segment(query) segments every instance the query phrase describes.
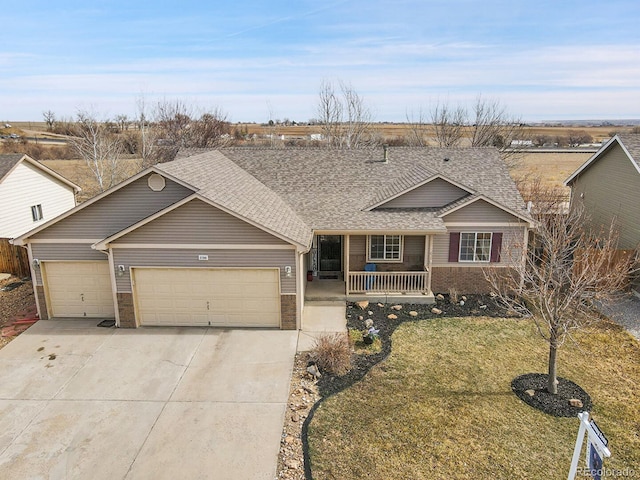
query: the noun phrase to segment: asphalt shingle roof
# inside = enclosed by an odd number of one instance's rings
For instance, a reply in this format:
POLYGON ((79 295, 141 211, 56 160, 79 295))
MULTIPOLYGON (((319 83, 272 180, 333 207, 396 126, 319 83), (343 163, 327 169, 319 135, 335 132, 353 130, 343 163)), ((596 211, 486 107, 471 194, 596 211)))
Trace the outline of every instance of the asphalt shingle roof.
MULTIPOLYGON (((435 175, 439 174, 529 219, 525 205, 504 163, 495 149, 483 148, 452 149, 388 147, 388 163, 383 163, 383 148, 344 150, 298 148, 288 149, 232 148, 218 150, 216 154, 181 151, 180 159, 161 167, 190 183, 197 181, 199 187, 208 191, 224 188, 216 194, 223 197, 225 181, 232 181, 232 190, 247 203, 261 202, 261 197, 246 193, 256 181, 260 184, 260 195, 270 196, 274 194, 290 207, 288 211, 278 209, 275 215, 287 216, 294 212, 308 227, 317 231, 336 231, 399 232, 406 231, 445 232, 446 228, 436 209, 375 209, 367 212, 368 207, 400 193, 435 175), (236 165, 238 169, 229 170, 224 182, 217 178, 219 168, 230 169, 228 161, 236 165)), ((263 217, 272 221, 273 211, 269 208, 253 212, 256 221, 263 217)))
POLYGON ((2 181, 6 175, 24 156, 23 154, 2 154, 0 157, 0 181, 2 181))
POLYGON ((624 145, 627 150, 633 158, 631 160, 636 164, 636 168, 640 169, 640 134, 618 134, 618 136, 624 145))
POLYGON ((193 157, 156 165, 158 169, 189 184, 203 197, 241 216, 306 247, 310 242, 313 232, 299 217, 277 194, 241 168, 218 151, 209 151, 193 157))

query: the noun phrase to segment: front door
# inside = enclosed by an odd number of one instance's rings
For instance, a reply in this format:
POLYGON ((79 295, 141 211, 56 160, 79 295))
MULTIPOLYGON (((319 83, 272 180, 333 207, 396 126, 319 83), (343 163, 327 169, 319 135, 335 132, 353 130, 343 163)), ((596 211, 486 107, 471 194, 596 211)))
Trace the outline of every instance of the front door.
POLYGON ((319 235, 318 238, 319 260, 319 274, 320 278, 341 278, 342 272, 342 236, 338 235, 319 235))

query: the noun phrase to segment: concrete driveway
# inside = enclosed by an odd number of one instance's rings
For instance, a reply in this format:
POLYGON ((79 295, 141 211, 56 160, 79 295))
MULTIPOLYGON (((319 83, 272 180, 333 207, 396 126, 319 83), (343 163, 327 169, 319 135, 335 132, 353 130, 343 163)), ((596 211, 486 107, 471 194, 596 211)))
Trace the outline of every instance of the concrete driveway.
POLYGON ((204 328, 150 328, 133 330, 98 328, 95 320, 54 320, 39 322, 0 351, 0 478, 23 479, 274 479, 297 337, 297 331, 208 329, 204 328))

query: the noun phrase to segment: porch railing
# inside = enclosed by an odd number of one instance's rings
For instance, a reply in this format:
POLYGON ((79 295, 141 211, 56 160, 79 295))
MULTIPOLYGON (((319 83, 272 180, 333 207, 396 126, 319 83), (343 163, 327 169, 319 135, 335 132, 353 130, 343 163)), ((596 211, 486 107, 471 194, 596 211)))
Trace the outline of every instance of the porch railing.
POLYGON ((427 292, 428 272, 349 272, 347 284, 347 294, 356 293, 375 293, 379 292, 392 293, 423 293, 427 292))

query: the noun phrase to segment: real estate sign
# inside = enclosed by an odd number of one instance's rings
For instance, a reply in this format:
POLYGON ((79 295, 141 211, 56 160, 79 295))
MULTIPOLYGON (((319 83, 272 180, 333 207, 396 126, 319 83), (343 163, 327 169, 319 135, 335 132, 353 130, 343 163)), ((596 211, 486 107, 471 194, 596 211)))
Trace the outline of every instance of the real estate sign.
POLYGON ((568 480, 575 480, 578 468, 578 464, 584 438, 585 432, 588 434, 588 443, 586 455, 586 465, 594 480, 601 480, 603 468, 603 458, 610 457, 611 454, 608 448, 608 440, 593 420, 589 421, 589 412, 582 412, 578 414, 580 421, 580 426, 577 438, 570 470, 568 480))

